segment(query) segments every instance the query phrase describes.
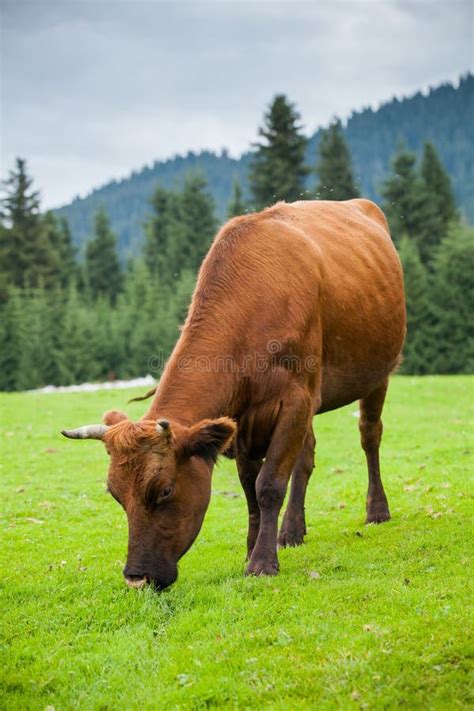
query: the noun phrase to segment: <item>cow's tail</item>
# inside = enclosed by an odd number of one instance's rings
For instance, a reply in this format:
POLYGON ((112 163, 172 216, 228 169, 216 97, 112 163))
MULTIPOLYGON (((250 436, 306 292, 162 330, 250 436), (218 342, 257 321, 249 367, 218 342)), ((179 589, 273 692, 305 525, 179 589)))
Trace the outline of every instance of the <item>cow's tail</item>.
POLYGON ((157 387, 156 385, 154 388, 148 391, 145 395, 136 397, 133 398, 128 401, 128 404, 137 401, 142 401, 147 399, 151 397, 155 394, 157 387))

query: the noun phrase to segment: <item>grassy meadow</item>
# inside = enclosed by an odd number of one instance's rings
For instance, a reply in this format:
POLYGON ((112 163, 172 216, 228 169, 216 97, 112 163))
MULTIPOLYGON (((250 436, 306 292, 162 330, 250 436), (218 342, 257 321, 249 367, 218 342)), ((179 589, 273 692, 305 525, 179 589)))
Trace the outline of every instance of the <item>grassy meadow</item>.
POLYGON ((472 609, 472 434, 474 377, 395 377, 392 381, 384 414, 385 431, 382 449, 382 472, 393 520, 381 526, 364 526, 364 503, 367 480, 365 460, 359 445, 355 405, 316 418, 317 465, 310 483, 307 501, 308 536, 304 547, 280 551, 281 575, 268 579, 243 577, 246 530, 246 506, 233 462, 222 460, 214 473, 211 505, 198 540, 181 562, 178 582, 163 594, 126 589, 122 576, 127 540, 126 517, 105 490, 107 457, 102 443, 64 440, 58 430, 100 420, 102 412, 117 406, 138 419, 145 403, 124 404, 136 391, 1 395, 1 517, 0 612, 1 616, 0 707, 7 709, 198 709, 202 708, 339 709, 472 709, 469 691, 472 609))

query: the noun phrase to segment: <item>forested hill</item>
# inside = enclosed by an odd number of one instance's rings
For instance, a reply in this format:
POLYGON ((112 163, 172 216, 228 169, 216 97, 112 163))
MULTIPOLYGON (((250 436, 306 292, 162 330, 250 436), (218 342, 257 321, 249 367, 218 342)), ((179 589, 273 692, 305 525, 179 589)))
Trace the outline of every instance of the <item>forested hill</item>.
MULTIPOLYGON (((413 151, 420 154, 424 141, 429 140, 434 144, 451 178, 460 209, 470 222, 474 222, 474 131, 473 127, 474 105, 474 76, 470 74, 461 79, 458 88, 448 83, 432 89, 425 96, 420 92, 409 98, 395 99, 384 104, 376 112, 369 108, 352 113, 344 130, 352 155, 355 171, 362 195, 377 199, 380 183, 389 170, 390 160, 399 141, 403 141, 413 151)), ((69 205, 59 208, 56 212, 67 217, 76 243, 82 246, 91 234, 93 213, 102 205, 108 212, 112 225, 119 238, 119 248, 122 255, 134 253, 143 238, 143 223, 149 210, 149 199, 155 187, 159 184, 165 187, 180 187, 185 174, 191 170, 200 170, 205 176, 216 204, 216 210, 220 218, 224 218, 234 178, 238 178, 246 191, 247 175, 250 153, 246 153, 238 160, 231 158, 225 151, 220 154, 204 151, 155 163, 121 180, 112 182, 95 190, 85 198, 77 198, 69 205)), ((314 168, 320 134, 319 129, 310 139, 307 158, 308 165, 314 168)), ((312 189, 315 183, 315 176, 311 175, 308 181, 308 190, 312 189)), ((303 116, 304 123, 311 124, 311 116, 303 116)))

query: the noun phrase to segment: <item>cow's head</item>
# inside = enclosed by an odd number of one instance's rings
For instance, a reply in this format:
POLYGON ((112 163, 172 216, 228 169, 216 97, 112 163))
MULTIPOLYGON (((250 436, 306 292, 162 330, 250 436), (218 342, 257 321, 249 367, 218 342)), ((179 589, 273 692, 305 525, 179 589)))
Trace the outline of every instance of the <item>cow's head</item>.
POLYGON ((228 418, 204 420, 189 428, 163 419, 157 421, 145 420, 133 424, 123 413, 112 411, 104 415, 104 424, 87 426, 61 433, 67 437, 75 439, 99 439, 103 441, 110 457, 108 477, 108 489, 127 514, 129 531, 128 554, 124 574, 127 584, 132 587, 141 587, 151 582, 157 589, 164 589, 177 579, 177 562, 192 544, 199 533, 210 498, 212 469, 219 453, 229 447, 235 434, 236 424, 228 418))

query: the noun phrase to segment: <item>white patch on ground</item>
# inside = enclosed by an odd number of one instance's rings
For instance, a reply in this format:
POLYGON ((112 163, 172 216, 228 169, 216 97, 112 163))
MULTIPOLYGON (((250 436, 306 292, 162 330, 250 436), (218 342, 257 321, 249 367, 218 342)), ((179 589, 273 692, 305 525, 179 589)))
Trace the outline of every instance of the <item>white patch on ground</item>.
POLYGON ((57 386, 49 385, 27 392, 45 393, 68 392, 94 392, 100 390, 122 389, 136 387, 150 387, 156 384, 155 379, 150 375, 127 380, 118 380, 99 383, 85 383, 67 386, 57 386))

